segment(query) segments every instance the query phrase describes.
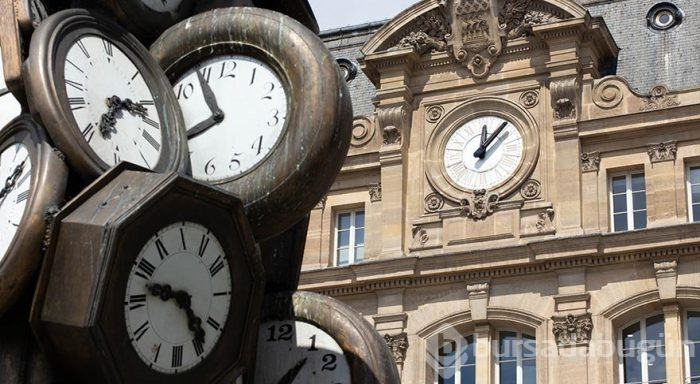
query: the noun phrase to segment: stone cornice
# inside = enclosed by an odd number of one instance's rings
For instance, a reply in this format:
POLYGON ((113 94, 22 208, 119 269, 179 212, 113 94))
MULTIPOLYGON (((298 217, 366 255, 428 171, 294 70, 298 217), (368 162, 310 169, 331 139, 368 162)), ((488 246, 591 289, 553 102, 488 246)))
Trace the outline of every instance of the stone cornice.
POLYGON ((475 249, 474 245, 459 252, 437 254, 433 251, 416 252, 414 256, 367 262, 342 268, 331 268, 303 272, 299 289, 315 291, 332 296, 354 295, 392 288, 453 284, 504 277, 551 272, 560 269, 576 267, 591 267, 649 260, 659 260, 700 254, 700 224, 693 223, 631 232, 587 235, 531 242, 527 244, 495 249, 475 249))

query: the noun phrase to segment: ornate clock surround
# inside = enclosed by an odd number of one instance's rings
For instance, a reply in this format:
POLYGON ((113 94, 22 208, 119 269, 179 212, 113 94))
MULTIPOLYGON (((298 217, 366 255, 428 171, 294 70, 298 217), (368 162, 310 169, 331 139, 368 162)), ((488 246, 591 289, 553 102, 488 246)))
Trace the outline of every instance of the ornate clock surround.
POLYGON ((497 116, 510 121, 518 130, 523 138, 523 156, 515 172, 510 178, 491 188, 487 192, 503 197, 507 196, 515 192, 534 170, 539 156, 539 128, 533 116, 517 104, 503 98, 492 96, 471 99, 457 106, 445 115, 430 135, 426 147, 426 159, 425 170, 427 179, 431 186, 448 200, 459 203, 475 192, 461 187, 452 181, 448 175, 443 162, 443 158, 446 144, 451 135, 465 123, 472 119, 486 115, 497 116))

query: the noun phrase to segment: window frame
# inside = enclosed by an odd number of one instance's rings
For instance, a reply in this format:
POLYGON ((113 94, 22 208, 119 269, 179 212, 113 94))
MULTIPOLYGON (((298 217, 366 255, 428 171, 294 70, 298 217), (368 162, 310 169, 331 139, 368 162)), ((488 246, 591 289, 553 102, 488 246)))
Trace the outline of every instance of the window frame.
MULTIPOLYGON (((362 226, 363 232, 366 228, 366 221, 367 217, 365 207, 358 207, 345 209, 334 212, 333 249, 333 266, 344 267, 361 263, 364 261, 364 257, 358 262, 356 259, 356 250, 357 244, 355 244, 356 234, 356 217, 357 213, 362 212, 365 217, 365 222, 363 228, 362 226), (339 237, 338 235, 340 219, 340 215, 351 213, 351 225, 349 230, 348 263, 341 265, 338 255, 338 243, 339 237)), ((365 247, 365 243, 363 243, 363 250, 365 247)), ((366 230, 365 232, 365 240, 366 238, 366 230)))
POLYGON ((646 229, 648 224, 648 200, 646 194, 647 190, 646 181, 646 175, 644 169, 640 170, 632 170, 621 172, 609 173, 608 178, 609 214, 610 232, 617 233, 625 232, 629 231, 646 229), (621 176, 625 176, 626 187, 625 194, 627 208, 625 212, 627 217, 627 229, 616 231, 615 226, 614 195, 613 188, 613 179, 621 176), (635 208, 633 202, 632 177, 640 174, 643 176, 645 184, 644 186, 645 202, 644 208, 645 214, 645 224, 643 228, 634 228, 634 216, 635 208))
POLYGON ((689 330, 688 317, 691 312, 700 314, 700 309, 686 309, 682 311, 683 315, 682 317, 683 339, 683 352, 684 374, 684 378, 683 376, 684 383, 690 383, 694 379, 700 379, 700 375, 694 378, 691 377, 690 354, 689 348, 689 344, 695 344, 695 353, 700 353, 700 340, 694 342, 690 342, 689 337, 689 330))
MULTIPOLYGON (((472 356, 473 360, 473 363, 461 365, 458 364, 461 353, 456 357, 458 357, 454 364, 450 366, 455 368, 454 383, 457 384, 461 384, 462 380, 461 375, 461 368, 467 366, 475 366, 475 380, 477 379, 476 374, 477 360, 477 356, 472 356)), ((474 346, 474 353, 476 353, 476 345, 478 338, 479 333, 472 331, 468 331, 460 333, 461 337, 457 342, 455 351, 462 351, 462 347, 461 345, 462 341, 472 336, 472 343, 474 346)), ((438 371, 434 376, 432 384, 439 384, 440 376, 438 371)), ((439 355, 439 351, 435 351, 437 356, 439 355)), ((438 337, 437 333, 434 337, 438 337)))
MULTIPOLYGON (((623 353, 624 353, 624 342, 623 331, 627 328, 637 323, 640 323, 640 344, 646 343, 648 339, 646 336, 647 320, 660 314, 663 318, 664 327, 666 321, 666 317, 663 311, 657 311, 650 314, 645 314, 642 318, 638 318, 623 325, 618 328, 618 345, 622 350, 617 354, 618 360, 619 384, 626 384, 625 379, 624 363, 625 361, 623 353)), ((647 361, 647 350, 643 348, 640 348, 640 361, 638 361, 642 369, 642 379, 641 383, 645 384, 649 383, 649 372, 648 365, 643 364, 642 361, 647 361)), ((668 371, 666 368, 669 359, 665 359, 665 363, 666 381, 668 381, 668 371)), ((667 343, 665 332, 663 345, 666 349, 667 343)))
MULTIPOLYGON (((696 221, 693 216, 692 186, 690 175, 692 169, 695 168, 700 172, 700 164, 696 163, 691 164, 686 164, 686 197, 688 213, 688 222, 700 222, 700 218, 696 221)), ((700 200, 696 204, 700 204, 700 200)))
MULTIPOLYGON (((500 350, 500 333, 505 332, 516 333, 517 337, 516 355, 516 384, 523 384, 524 379, 523 360, 523 348, 524 344, 523 337, 524 332, 518 329, 512 328, 498 328, 493 332, 494 336, 492 343, 492 349, 494 372, 494 382, 500 384, 500 362, 499 358, 500 350)), ((537 344, 537 335, 529 334, 525 332, 525 334, 533 339, 537 344)), ((535 360, 535 368, 537 365, 537 355, 533 358, 528 358, 528 360, 535 360)))

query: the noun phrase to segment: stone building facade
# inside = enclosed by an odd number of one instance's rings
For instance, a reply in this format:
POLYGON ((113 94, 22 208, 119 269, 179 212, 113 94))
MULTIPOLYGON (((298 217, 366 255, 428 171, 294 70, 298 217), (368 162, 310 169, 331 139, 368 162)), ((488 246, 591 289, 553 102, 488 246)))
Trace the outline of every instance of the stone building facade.
POLYGON ((311 213, 300 288, 327 294, 351 305, 373 323, 391 347, 405 383, 675 383, 700 383, 700 223, 700 105, 700 25, 694 1, 454 0, 422 0, 389 21, 321 33, 337 57, 352 90, 355 113, 352 146, 345 165, 330 192, 311 213))

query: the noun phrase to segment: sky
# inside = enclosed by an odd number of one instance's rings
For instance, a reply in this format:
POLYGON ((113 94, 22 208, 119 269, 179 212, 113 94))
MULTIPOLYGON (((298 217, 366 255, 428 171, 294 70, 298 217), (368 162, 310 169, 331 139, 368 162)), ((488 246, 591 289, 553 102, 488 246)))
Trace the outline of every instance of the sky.
POLYGON ((392 18, 405 9, 419 1, 420 0, 353 0, 349 2, 334 0, 309 0, 321 30, 325 30, 360 24, 392 18))

